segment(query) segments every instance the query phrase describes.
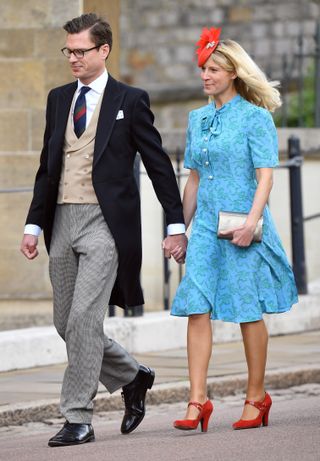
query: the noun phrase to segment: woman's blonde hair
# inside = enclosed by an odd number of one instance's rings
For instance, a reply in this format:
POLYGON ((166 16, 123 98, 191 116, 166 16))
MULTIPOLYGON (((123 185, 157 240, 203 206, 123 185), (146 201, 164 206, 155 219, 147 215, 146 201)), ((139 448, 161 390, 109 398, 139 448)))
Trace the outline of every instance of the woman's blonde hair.
POLYGON ((225 70, 231 72, 235 72, 237 76, 235 80, 235 87, 238 93, 244 98, 255 105, 263 107, 272 112, 276 109, 281 106, 281 100, 280 93, 277 88, 279 85, 279 81, 269 81, 263 72, 241 46, 236 42, 232 40, 221 40, 215 51, 211 54, 211 58, 214 62, 225 70))

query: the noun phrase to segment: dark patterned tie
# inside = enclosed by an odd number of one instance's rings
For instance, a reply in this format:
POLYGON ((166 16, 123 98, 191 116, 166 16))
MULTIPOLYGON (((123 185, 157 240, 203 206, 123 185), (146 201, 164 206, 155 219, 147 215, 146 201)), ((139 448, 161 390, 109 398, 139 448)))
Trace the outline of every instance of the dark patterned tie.
POLYGON ((73 117, 74 123, 74 131, 77 137, 79 138, 85 130, 86 128, 86 103, 85 94, 92 88, 84 86, 80 89, 80 93, 77 99, 75 104, 73 117))

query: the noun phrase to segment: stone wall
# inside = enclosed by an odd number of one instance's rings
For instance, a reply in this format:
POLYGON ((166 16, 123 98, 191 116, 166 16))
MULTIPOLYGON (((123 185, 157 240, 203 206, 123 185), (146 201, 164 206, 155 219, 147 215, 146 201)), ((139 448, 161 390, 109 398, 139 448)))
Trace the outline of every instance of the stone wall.
MULTIPOLYGON (((79 14, 80 0, 23 0, 0 0, 0 189, 32 186, 41 147, 44 127, 44 109, 49 89, 70 80, 70 73, 59 50, 64 44, 65 35, 60 25, 68 18, 79 14)), ((31 263, 24 259, 18 251, 26 214, 31 197, 31 192, 22 193, 0 193, 0 249, 1 253, 0 270, 0 296, 33 297, 51 296, 51 292, 47 269, 47 260, 42 239, 40 247, 40 256, 37 263, 31 263)))
POLYGON ((282 58, 284 54, 290 59, 297 50, 297 38, 300 31, 305 35, 304 52, 313 49, 313 37, 315 30, 316 21, 320 19, 320 0, 243 0, 239 1, 229 0, 121 0, 121 78, 132 84, 149 89, 159 128, 184 127, 186 122, 186 113, 191 109, 205 103, 200 90, 199 73, 195 58, 195 44, 203 27, 222 26, 222 38, 231 38, 239 42, 273 78, 279 78, 281 74, 282 58), (179 96, 181 91, 186 94, 183 102, 179 96))
POLYGON ((305 37, 305 51, 312 45, 316 21, 320 19, 319 0, 244 0, 236 2, 231 0, 122 0, 121 5, 121 76, 131 83, 140 85, 178 83, 183 87, 185 83, 197 81, 198 71, 194 57, 195 44, 203 27, 222 26, 222 38, 231 38, 238 41, 264 67, 271 65, 275 68, 279 67, 281 58, 284 54, 291 55, 295 52, 297 35, 302 31, 305 37))

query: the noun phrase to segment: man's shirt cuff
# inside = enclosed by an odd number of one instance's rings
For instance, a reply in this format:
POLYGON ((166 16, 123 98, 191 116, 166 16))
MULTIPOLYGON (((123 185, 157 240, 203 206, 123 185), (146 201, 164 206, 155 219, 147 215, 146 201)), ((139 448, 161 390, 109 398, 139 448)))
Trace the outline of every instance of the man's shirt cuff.
POLYGON ((167 227, 167 234, 170 235, 184 234, 185 232, 185 224, 179 223, 175 223, 173 224, 169 224, 167 227))
POLYGON ((38 237, 41 233, 42 229, 39 226, 31 224, 26 224, 24 230, 24 234, 28 234, 33 235, 38 237))

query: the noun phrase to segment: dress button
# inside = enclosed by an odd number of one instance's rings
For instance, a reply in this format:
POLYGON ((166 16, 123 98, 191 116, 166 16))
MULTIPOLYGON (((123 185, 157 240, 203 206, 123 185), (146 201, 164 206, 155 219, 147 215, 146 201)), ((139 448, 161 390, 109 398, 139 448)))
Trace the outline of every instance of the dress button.
POLYGON ((208 141, 208 138, 206 137, 205 136, 204 141, 208 141))
POLYGON ((211 174, 209 177, 209 180, 212 180, 213 178, 213 176, 211 174))
POLYGON ((83 156, 87 159, 89 159, 89 155, 87 155, 83 156))
POLYGON ((205 148, 202 149, 203 152, 207 152, 207 149, 205 148))
POLYGON ((81 183, 81 186, 85 186, 85 183, 81 183))
POLYGON ((83 200, 83 197, 80 196, 79 199, 82 200, 83 200))
POLYGON ((209 164, 208 160, 207 162, 206 160, 205 165, 208 166, 209 164))
POLYGON ((67 186, 69 184, 66 182, 64 182, 64 185, 67 186))
POLYGON ((66 195, 64 195, 64 199, 67 199, 69 197, 66 195))
POLYGON ((66 154, 68 155, 65 157, 70 158, 70 154, 66 154))

